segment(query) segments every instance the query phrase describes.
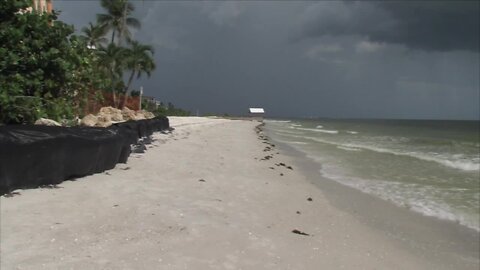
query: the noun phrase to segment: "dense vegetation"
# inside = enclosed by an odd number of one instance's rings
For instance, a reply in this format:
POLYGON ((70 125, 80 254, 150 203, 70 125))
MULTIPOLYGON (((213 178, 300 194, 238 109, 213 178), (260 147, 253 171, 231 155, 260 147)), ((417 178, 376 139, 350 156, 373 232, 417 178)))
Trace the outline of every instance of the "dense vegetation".
POLYGON ((57 120, 71 119, 75 116, 81 115, 93 92, 100 100, 103 92, 112 92, 114 106, 120 108, 124 106, 134 80, 139 78, 144 74, 150 76, 155 67, 152 47, 131 39, 131 28, 141 28, 140 22, 131 15, 135 9, 133 4, 126 0, 101 0, 101 6, 105 9, 105 14, 97 14, 97 22, 82 28, 82 36, 74 35, 74 28, 58 20, 58 15, 54 10, 53 14, 28 12, 27 8, 31 6, 31 0, 1 0, 0 5, 0 75, 0 123, 30 123, 41 117, 45 117, 57 120))
POLYGON ((28 12, 19 12, 30 6, 29 1, 17 1, 9 0, 0 2, 0 61, 0 120, 7 123, 14 122, 30 122, 41 116, 49 115, 55 118, 68 117, 72 115, 72 106, 67 106, 74 95, 74 90, 83 78, 83 74, 79 74, 87 71, 89 58, 87 52, 81 48, 76 38, 72 34, 74 28, 56 20, 57 14, 50 14, 40 15, 28 12))

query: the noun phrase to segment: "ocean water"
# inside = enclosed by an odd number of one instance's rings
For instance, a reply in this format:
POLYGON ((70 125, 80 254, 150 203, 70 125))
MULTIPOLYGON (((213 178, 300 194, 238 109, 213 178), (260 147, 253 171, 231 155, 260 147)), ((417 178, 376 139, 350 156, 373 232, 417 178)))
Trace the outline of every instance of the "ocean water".
POLYGON ((266 120, 266 130, 272 139, 287 144, 304 153, 319 164, 319 171, 324 177, 392 202, 398 205, 426 215, 457 222, 480 232, 480 123, 476 121, 437 121, 415 120, 333 120, 329 119, 301 120, 266 120))

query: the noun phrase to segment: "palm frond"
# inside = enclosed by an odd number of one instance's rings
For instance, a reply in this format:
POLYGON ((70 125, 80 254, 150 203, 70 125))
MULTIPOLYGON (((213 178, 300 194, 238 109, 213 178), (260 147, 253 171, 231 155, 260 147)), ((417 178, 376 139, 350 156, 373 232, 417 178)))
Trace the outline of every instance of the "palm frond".
POLYGON ((113 16, 112 16, 109 14, 97 14, 97 22, 101 25, 111 24, 110 23, 112 20, 113 22, 113 16))
POLYGON ((139 20, 135 18, 131 17, 127 18, 126 19, 126 25, 132 27, 136 29, 140 29, 141 28, 141 24, 139 20))

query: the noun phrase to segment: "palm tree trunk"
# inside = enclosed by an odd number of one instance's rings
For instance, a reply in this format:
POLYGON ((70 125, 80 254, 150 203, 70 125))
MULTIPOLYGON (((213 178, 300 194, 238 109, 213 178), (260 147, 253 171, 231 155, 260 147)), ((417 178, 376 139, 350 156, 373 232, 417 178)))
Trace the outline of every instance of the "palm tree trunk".
POLYGON ((119 32, 119 46, 122 46, 122 41, 123 41, 121 37, 122 36, 124 31, 127 26, 126 27, 127 10, 127 3, 125 3, 124 6, 122 22, 121 26, 121 30, 119 32))
POLYGON ((123 106, 125 106, 127 102, 128 97, 129 89, 133 80, 134 75, 136 71, 137 70, 133 69, 128 81, 127 85, 125 89, 124 99, 123 106))
POLYGON ((115 91, 113 89, 112 93, 113 101, 113 107, 115 108, 119 107, 117 105, 116 99, 117 100, 115 91))
POLYGON ((115 108, 117 108, 118 107, 117 102, 116 94, 114 82, 114 67, 112 67, 111 74, 111 78, 112 86, 111 84, 112 90, 113 106, 115 108))
POLYGON ((112 36, 111 41, 112 45, 114 43, 115 35, 115 28, 112 32, 112 36))

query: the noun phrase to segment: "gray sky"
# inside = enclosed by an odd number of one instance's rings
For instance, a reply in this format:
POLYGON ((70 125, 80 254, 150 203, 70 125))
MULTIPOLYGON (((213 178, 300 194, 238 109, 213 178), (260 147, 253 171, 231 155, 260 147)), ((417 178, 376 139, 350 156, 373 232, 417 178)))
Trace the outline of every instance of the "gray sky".
MULTIPOLYGON (((258 106, 265 108, 269 116, 300 117, 460 119, 480 119, 479 1, 430 1, 423 2, 411 1, 394 2, 390 1, 353 2, 332 1, 306 2, 288 1, 242 2, 133 1, 137 9, 134 15, 142 21, 142 29, 134 34, 136 39, 154 46, 157 68, 150 79, 143 79, 134 86, 143 85, 146 94, 195 112, 245 114, 248 107, 258 106)), ((98 1, 56 1, 53 8, 62 11, 60 19, 79 29, 95 19, 96 14, 102 12, 98 1)))

